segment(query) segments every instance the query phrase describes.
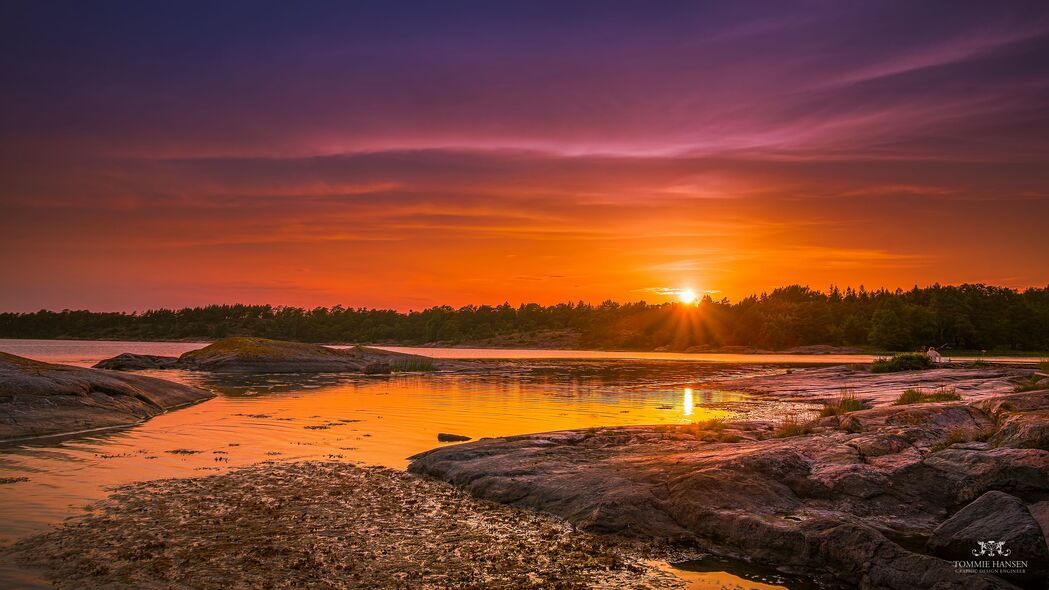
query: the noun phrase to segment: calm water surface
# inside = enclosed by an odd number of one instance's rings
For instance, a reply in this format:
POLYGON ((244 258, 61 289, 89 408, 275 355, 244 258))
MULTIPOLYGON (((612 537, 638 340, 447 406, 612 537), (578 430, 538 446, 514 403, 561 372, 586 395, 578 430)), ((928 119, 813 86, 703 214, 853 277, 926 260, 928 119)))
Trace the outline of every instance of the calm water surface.
MULTIPOLYGON (((500 352, 426 348, 411 351, 443 358, 499 358, 490 374, 446 374, 374 376, 320 375, 284 375, 220 376, 177 370, 144 373, 212 389, 217 398, 163 415, 133 427, 0 446, 0 477, 27 477, 28 481, 0 485, 0 543, 43 531, 105 496, 114 486, 149 479, 210 474, 265 460, 338 460, 405 468, 411 455, 437 446, 436 434, 444 431, 478 438, 594 426, 677 423, 729 415, 765 416, 782 414, 790 405, 751 400, 736 392, 698 388, 695 383, 714 377, 730 377, 779 371, 783 368, 761 363, 746 365, 678 360, 678 355, 608 356, 593 352, 566 359, 563 351, 500 352)), ((203 346, 199 343, 44 341, 0 340, 0 350, 40 360, 86 366, 122 352, 174 355, 203 346)))

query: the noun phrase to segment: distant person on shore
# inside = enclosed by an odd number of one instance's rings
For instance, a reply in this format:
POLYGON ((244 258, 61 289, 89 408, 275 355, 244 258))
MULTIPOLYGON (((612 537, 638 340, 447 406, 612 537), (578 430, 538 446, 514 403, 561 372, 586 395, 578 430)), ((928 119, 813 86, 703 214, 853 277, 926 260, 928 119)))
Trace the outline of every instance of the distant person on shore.
POLYGON ((930 346, 926 353, 927 355, 933 363, 940 363, 944 362, 942 355, 939 354, 935 348, 930 346))

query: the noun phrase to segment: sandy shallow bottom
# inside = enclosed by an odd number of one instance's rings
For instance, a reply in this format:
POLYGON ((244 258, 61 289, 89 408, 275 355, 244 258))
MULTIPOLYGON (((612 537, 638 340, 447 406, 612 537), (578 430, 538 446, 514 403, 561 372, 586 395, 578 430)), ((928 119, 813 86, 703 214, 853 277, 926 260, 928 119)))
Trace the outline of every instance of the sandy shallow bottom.
POLYGON ((659 566, 669 556, 629 542, 574 531, 556 518, 474 499, 445 484, 382 467, 361 467, 335 462, 266 463, 207 477, 156 480, 122 487, 87 513, 46 534, 23 540, 5 550, 9 558, 37 570, 59 588, 183 587, 204 588, 680 588, 684 583, 659 566))

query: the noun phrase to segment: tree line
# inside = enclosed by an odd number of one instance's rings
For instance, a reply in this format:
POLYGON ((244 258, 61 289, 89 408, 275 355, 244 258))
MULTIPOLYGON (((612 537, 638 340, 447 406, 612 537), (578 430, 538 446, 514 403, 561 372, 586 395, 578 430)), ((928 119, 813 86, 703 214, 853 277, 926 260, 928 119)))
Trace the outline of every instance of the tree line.
POLYGON ((662 303, 565 303, 546 306, 535 304, 451 307, 441 306, 409 312, 336 306, 309 309, 266 305, 216 305, 178 309, 154 309, 142 313, 100 312, 76 310, 0 313, 0 337, 152 340, 213 339, 237 335, 315 342, 428 344, 433 343, 458 344, 484 341, 499 336, 561 331, 576 334, 581 348, 644 350, 685 350, 706 347, 739 346, 773 349, 810 345, 854 346, 896 351, 915 350, 931 346, 970 350, 1049 351, 1049 287, 1020 290, 977 284, 956 286, 933 286, 902 291, 830 288, 826 293, 796 284, 732 302, 704 297, 698 304, 662 303))

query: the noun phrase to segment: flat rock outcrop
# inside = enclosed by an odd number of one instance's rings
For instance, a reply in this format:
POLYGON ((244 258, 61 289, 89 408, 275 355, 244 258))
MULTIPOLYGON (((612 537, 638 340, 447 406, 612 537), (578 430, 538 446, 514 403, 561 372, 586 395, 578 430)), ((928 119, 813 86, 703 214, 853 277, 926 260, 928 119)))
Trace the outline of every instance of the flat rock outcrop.
POLYGON ((724 388, 747 392, 755 396, 816 402, 837 398, 844 388, 874 405, 890 404, 907 388, 934 390, 943 387, 951 388, 968 400, 984 399, 1011 392, 1020 384, 1028 381, 1035 372, 1033 368, 998 366, 979 368, 953 367, 886 373, 871 373, 867 365, 842 365, 829 367, 793 369, 787 374, 781 373, 704 383, 700 386, 724 388))
POLYGON ((135 424, 174 408, 195 403, 214 397, 213 393, 202 389, 151 377, 40 362, 0 352, 0 440, 14 439, 61 434, 103 428, 135 424))
MULTIPOLYGON (((1049 449, 1036 438, 1023 445, 994 445, 993 440, 1012 441, 1001 430, 1026 415, 1036 416, 1049 409, 1049 390, 984 397, 976 401, 877 407, 822 421, 812 434, 776 439, 772 424, 752 423, 681 426, 601 428, 489 439, 436 449, 413 457, 409 471, 445 480, 478 497, 552 513, 590 531, 694 543, 717 554, 755 561, 845 587, 892 589, 1047 587, 1044 573, 1036 568, 1022 576, 961 571, 927 546, 938 528, 989 492, 1001 492, 1029 510, 1021 538, 1009 559, 1044 560, 1045 534, 1035 523, 1049 498, 1049 449)), ((956 541, 976 550, 978 541, 1013 539, 1012 518, 981 520, 979 540, 959 531, 956 541)))
POLYGON ((93 368, 112 370, 138 370, 161 369, 173 368, 178 361, 178 357, 127 353, 123 353, 118 356, 103 360, 93 365, 93 368))
POLYGON ((313 344, 248 337, 234 337, 221 340, 203 348, 187 352, 179 357, 161 357, 126 353, 99 362, 95 368, 130 369, 173 368, 217 372, 248 373, 288 373, 349 372, 371 374, 389 373, 395 371, 431 371, 456 365, 447 361, 438 361, 424 356, 407 354, 360 346, 343 349, 313 344))

